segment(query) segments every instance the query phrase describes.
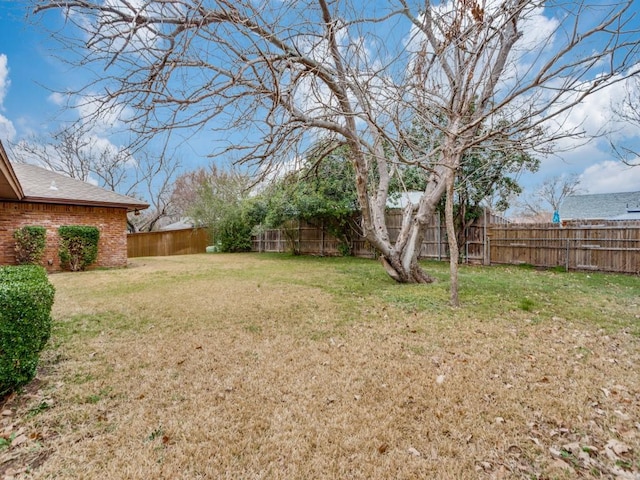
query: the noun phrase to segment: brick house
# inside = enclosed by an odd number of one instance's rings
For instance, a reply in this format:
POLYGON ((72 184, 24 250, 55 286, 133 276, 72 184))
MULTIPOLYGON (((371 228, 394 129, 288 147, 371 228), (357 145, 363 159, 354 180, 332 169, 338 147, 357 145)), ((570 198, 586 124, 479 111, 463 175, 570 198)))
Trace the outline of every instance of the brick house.
POLYGON ((0 141, 0 265, 8 265, 15 264, 15 242, 12 235, 16 229, 29 225, 44 226, 47 230, 47 243, 43 262, 48 271, 61 271, 58 255, 58 227, 65 225, 86 225, 98 227, 100 233, 98 258, 94 266, 103 267, 123 267, 127 265, 127 213, 148 208, 147 203, 32 165, 20 164, 11 164, 0 141))

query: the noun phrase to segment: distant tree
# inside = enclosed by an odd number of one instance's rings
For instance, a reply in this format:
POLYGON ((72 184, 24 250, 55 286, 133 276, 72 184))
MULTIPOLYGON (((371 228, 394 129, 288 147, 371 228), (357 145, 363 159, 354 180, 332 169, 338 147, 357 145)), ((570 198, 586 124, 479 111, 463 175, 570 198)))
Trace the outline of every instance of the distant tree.
POLYGON ((573 174, 571 175, 560 175, 546 178, 533 192, 517 200, 516 204, 517 214, 525 218, 531 218, 535 219, 546 218, 546 221, 550 221, 554 211, 559 211, 564 199, 568 196, 574 195, 581 192, 580 183, 580 176, 573 174))
MULTIPOLYGON (((626 94, 624 99, 620 105, 614 107, 614 115, 620 120, 640 129, 640 75, 636 75, 627 81, 626 86, 626 94)), ((640 166, 640 150, 620 143, 615 141, 611 141, 612 150, 621 161, 630 166, 640 166)))
POLYGON ((97 181, 99 185, 113 191, 117 191, 122 185, 127 176, 127 163, 131 160, 125 148, 116 148, 110 145, 99 147, 95 139, 72 129, 63 129, 51 134, 49 138, 32 137, 28 140, 22 140, 12 146, 12 152, 14 160, 20 163, 35 164, 66 176, 87 182, 91 180, 97 181))
POLYGON ((171 202, 177 215, 185 217, 198 200, 198 193, 201 186, 209 181, 210 173, 206 168, 199 168, 195 170, 186 172, 180 175, 175 179, 171 188, 171 202))
POLYGON ((139 215, 129 214, 128 221, 131 231, 155 231, 160 224, 167 219, 176 219, 177 213, 171 194, 171 190, 175 176, 180 166, 180 162, 176 160, 165 160, 162 155, 157 156, 141 151, 137 156, 138 160, 136 166, 137 176, 135 182, 135 189, 131 190, 128 195, 140 197, 149 202, 150 206, 139 215))
POLYGON ((154 155, 146 151, 138 151, 134 156, 126 147, 116 147, 111 144, 75 128, 65 128, 54 133, 48 138, 31 138, 12 145, 12 155, 17 162, 34 164, 63 175, 87 182, 95 182, 101 187, 121 194, 139 198, 149 202, 150 208, 138 215, 130 215, 128 219, 129 229, 133 231, 152 231, 159 221, 172 214, 169 194, 169 188, 180 165, 177 159, 163 155, 154 155))
POLYGON ((192 218, 198 224, 209 228, 213 243, 219 247, 221 251, 232 252, 251 250, 251 231, 253 226, 246 212, 245 202, 247 201, 253 181, 249 176, 234 169, 221 169, 212 164, 208 169, 201 168, 180 177, 174 186, 173 197, 180 199, 182 211, 192 218))

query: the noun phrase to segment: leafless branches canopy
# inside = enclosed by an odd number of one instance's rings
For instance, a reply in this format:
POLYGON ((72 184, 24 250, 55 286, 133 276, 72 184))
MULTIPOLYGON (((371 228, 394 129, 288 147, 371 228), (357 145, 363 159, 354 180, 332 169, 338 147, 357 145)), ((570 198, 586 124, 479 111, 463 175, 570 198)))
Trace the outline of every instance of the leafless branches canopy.
MULTIPOLYGON (((619 120, 632 126, 640 127, 640 76, 636 76, 628 80, 625 97, 621 104, 614 109, 614 113, 619 120)), ((611 142, 614 153, 621 161, 630 166, 640 166, 640 151, 629 147, 616 141, 611 142)))
POLYGON ((143 215, 130 218, 129 228, 135 231, 152 231, 158 221, 173 214, 170 195, 170 190, 175 176, 180 166, 179 160, 162 154, 153 156, 147 151, 140 151, 134 156, 129 149, 102 142, 92 135, 69 128, 63 128, 47 138, 35 137, 29 140, 23 140, 11 146, 12 156, 17 162, 35 164, 57 173, 86 182, 96 183, 101 187, 121 194, 144 199, 150 203, 150 207, 143 215))
POLYGON ((424 225, 444 193, 447 181, 459 168, 465 152, 476 145, 489 143, 496 150, 515 143, 524 151, 546 151, 555 139, 581 133, 564 125, 563 116, 583 98, 634 72, 638 50, 636 24, 629 9, 632 2, 559 2, 536 0, 453 0, 435 3, 404 0, 373 2, 306 0, 291 2, 257 2, 250 0, 111 0, 35 0, 34 11, 62 10, 75 30, 61 29, 63 44, 79 54, 78 63, 102 68, 94 82, 86 86, 85 93, 100 91, 97 115, 126 106, 128 126, 142 140, 166 131, 207 132, 215 142, 229 141, 212 155, 234 149, 243 163, 257 167, 264 173, 297 156, 319 141, 349 146, 355 170, 365 236, 381 251, 387 271, 400 282, 426 282, 430 279, 417 263, 424 225), (418 207, 407 209, 403 228, 397 240, 391 241, 384 219, 389 183, 398 165, 417 165, 431 176, 418 207))
POLYGON ((578 194, 583 192, 580 186, 580 177, 576 175, 568 175, 564 176, 558 175, 559 176, 548 177, 537 187, 533 193, 520 200, 518 206, 521 215, 525 218, 529 218, 538 219, 546 217, 551 218, 553 212, 559 211, 562 204, 566 197, 578 194))

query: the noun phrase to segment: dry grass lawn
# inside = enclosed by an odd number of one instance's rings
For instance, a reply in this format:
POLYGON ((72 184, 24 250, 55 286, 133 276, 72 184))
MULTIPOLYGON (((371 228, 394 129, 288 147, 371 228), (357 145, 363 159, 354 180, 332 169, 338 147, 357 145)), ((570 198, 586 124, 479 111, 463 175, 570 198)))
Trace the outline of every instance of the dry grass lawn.
POLYGON ((283 255, 215 255, 132 259, 129 269, 57 274, 50 277, 55 286, 54 331, 35 383, 2 405, 0 429, 0 479, 293 479, 640 478, 640 278, 627 276, 545 272, 519 268, 462 268, 462 309, 447 307, 447 264, 428 264, 427 269, 441 279, 433 286, 395 285, 377 263, 368 260, 294 258, 283 255))

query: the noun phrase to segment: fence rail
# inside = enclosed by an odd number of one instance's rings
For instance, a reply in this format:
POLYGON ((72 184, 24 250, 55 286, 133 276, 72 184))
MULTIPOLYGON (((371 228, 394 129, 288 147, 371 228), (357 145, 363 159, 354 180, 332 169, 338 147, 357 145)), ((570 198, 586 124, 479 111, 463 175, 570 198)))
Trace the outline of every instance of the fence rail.
POLYGON ((128 234, 127 239, 128 257, 165 256, 186 254, 205 253, 206 248, 209 243, 207 230, 203 228, 190 228, 186 229, 154 232, 148 232, 128 234))
POLYGON ((639 273, 640 245, 640 240, 601 239, 596 243, 589 239, 576 238, 554 239, 539 239, 535 238, 519 239, 515 242, 508 238, 489 238, 490 263, 498 264, 530 264, 535 266, 548 267, 562 266, 567 270, 591 270, 628 273, 639 273))
POLYGON ((568 270, 588 270, 640 274, 640 224, 627 222, 622 224, 611 221, 596 224, 582 225, 575 222, 564 227, 553 225, 512 225, 490 226, 488 236, 488 263, 497 264, 529 264, 542 267, 563 267, 568 270))

